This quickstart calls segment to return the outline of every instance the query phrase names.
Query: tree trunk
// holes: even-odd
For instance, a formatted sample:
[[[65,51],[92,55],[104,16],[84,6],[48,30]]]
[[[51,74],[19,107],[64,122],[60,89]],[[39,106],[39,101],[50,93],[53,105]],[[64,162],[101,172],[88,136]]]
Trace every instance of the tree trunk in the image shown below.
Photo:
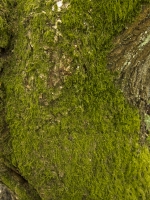
[[[12,193],[5,185],[0,183],[0,199],[3,200],[17,200],[15,196],[16,195]]]
[[[141,116],[141,139],[142,143],[144,143],[148,133],[148,130],[145,123],[145,118],[146,114],[150,116],[150,17],[149,19],[150,11],[150,7],[143,6],[142,13],[137,17],[132,25],[129,25],[123,33],[114,39],[113,44],[114,44],[114,48],[108,57],[108,68],[113,72],[117,72],[117,76],[115,79],[116,84],[120,86],[126,98],[130,103],[138,108]]]
[[[9,190],[0,185],[0,195],[23,200],[40,200],[76,199],[80,200],[89,199],[148,199],[150,195],[150,170],[149,151],[147,139],[149,127],[146,123],[150,114],[150,64],[150,10],[149,5],[142,6],[141,14],[133,21],[134,17],[139,11],[141,0],[114,1],[96,0],[84,2],[80,0],[66,1],[59,0],[31,1],[11,1],[7,0],[1,2],[0,10],[0,90],[0,181],[7,185]],[[110,51],[111,41],[118,32],[113,42],[114,49]],[[132,21],[132,25],[128,25],[123,32],[125,25]],[[15,194],[8,194],[11,189]]]

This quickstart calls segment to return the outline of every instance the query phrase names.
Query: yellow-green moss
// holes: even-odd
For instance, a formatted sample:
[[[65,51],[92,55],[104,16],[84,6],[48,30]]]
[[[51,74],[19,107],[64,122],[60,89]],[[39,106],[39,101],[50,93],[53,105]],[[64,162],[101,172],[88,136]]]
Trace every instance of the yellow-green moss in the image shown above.
[[[12,146],[9,155],[5,153],[4,157],[8,156],[9,162],[19,169],[21,173],[38,192],[40,196],[43,200],[58,199],[67,200],[79,200],[83,199],[92,200],[111,200],[118,199],[131,200],[148,199],[150,196],[150,174],[149,151],[147,147],[142,147],[138,144],[140,127],[140,120],[137,110],[128,105],[119,89],[115,88],[112,75],[106,69],[106,63],[105,58],[111,46],[111,40],[114,35],[122,30],[126,22],[132,21],[134,16],[138,12],[141,1],[137,0],[115,1],[110,0],[106,1],[89,0],[85,1],[81,0],[64,1],[65,6],[58,9],[55,1],[48,0],[44,1],[27,0],[26,2],[19,0],[16,11],[17,29],[15,33],[14,49],[10,61],[10,66],[4,70],[2,80],[5,86],[6,94],[5,104],[6,112],[6,120],[9,125]],[[69,75],[61,74],[60,69],[65,71],[69,70]]]

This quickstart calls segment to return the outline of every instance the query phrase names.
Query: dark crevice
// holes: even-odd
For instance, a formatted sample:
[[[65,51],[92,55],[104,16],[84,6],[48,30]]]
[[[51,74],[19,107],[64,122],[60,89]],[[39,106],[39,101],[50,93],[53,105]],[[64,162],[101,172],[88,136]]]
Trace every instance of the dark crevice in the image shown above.
[[[0,51],[0,55],[2,56],[7,53],[5,52],[7,51],[6,48],[2,48],[1,46]]]

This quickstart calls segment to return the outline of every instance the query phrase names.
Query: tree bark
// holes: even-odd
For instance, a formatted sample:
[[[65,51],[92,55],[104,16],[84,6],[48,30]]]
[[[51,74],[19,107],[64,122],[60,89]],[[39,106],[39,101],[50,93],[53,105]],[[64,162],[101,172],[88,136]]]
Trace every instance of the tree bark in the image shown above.
[[[11,77],[9,70],[5,69],[11,56],[14,56],[15,63],[11,69],[11,74],[16,73],[16,68],[23,64],[23,68],[18,73],[16,79],[22,76],[18,90],[16,86],[16,98],[20,98],[20,111],[13,105],[13,113],[21,122],[23,126],[26,119],[23,115],[30,107],[22,106],[21,101],[25,101],[24,96],[21,100],[19,92],[22,90],[34,104],[34,100],[38,101],[38,108],[45,111],[50,102],[52,107],[57,107],[57,101],[64,86],[65,81],[73,74],[81,70],[81,79],[83,76],[83,83],[87,77],[90,83],[90,77],[89,68],[91,67],[88,62],[89,57],[94,55],[93,63],[97,58],[93,51],[90,55],[90,41],[86,41],[90,38],[90,32],[87,32],[90,26],[93,36],[91,40],[95,42],[93,45],[98,45],[94,40],[95,34],[93,30],[95,26],[83,20],[83,26],[80,27],[85,34],[83,34],[85,44],[79,38],[68,44],[69,40],[65,38],[63,42],[68,46],[74,46],[72,58],[67,51],[62,48],[59,49],[57,45],[61,44],[62,35],[58,28],[61,24],[60,14],[61,8],[64,13],[69,6],[67,3],[62,4],[62,1],[54,1],[55,6],[52,6],[52,11],[56,9],[57,13],[53,22],[44,10],[30,12],[25,16],[21,16],[18,10],[19,24],[14,23],[12,34],[14,34],[13,41],[8,36],[9,28],[4,26],[3,34],[6,38],[5,42],[0,45],[0,61],[2,61],[0,65],[0,72],[2,76],[4,73]],[[150,8],[143,6],[142,13],[138,16],[133,24],[128,26],[123,32],[112,41],[114,47],[108,56],[108,68],[114,76],[115,83],[122,91],[125,97],[130,104],[138,108],[141,118],[141,131],[140,140],[144,145],[148,132],[145,121],[145,116],[150,114],[150,63]],[[35,171],[31,168],[25,175],[30,178],[23,177],[19,167],[21,166],[23,170],[26,163],[17,163],[20,158],[14,158],[13,163],[10,163],[11,151],[10,143],[13,139],[9,136],[9,124],[6,123],[5,118],[6,113],[5,106],[5,86],[0,81],[0,112],[1,116],[0,127],[0,144],[4,143],[0,148],[0,176],[4,177],[0,181],[7,182],[6,176],[13,183],[15,182],[18,188],[25,193],[26,199],[54,199],[43,193],[51,190],[51,185],[55,187],[55,180],[54,178],[57,174],[58,186],[67,191],[63,184],[64,172],[55,167],[55,163],[50,166],[52,173],[50,179],[44,189],[41,187],[34,188],[34,185],[30,184],[37,175]],[[58,125],[62,119],[71,111],[65,110],[65,114],[57,111],[54,113],[47,113],[48,118],[44,121],[40,115],[43,124],[35,123],[31,133],[35,131],[40,135],[44,135],[42,131],[43,126],[47,127],[48,122],[52,127]],[[44,170],[47,166],[47,157],[39,154],[36,147],[32,149],[34,154],[44,164],[41,168],[41,176],[48,178]],[[45,28],[41,22],[41,27],[36,27],[36,19],[44,19],[46,23]],[[40,67],[36,70],[37,64],[42,65],[42,61],[47,67],[43,73]],[[92,122],[90,127],[88,120],[84,119],[84,128],[93,127]],[[19,49],[20,53],[18,56],[13,54],[14,46]],[[21,151],[27,151],[24,147],[29,142],[22,144],[19,140]],[[88,199],[88,191],[85,191],[81,199]],[[109,112],[103,118],[107,121],[109,117],[113,118]],[[47,92],[52,90],[52,97],[49,101]],[[88,100],[92,97],[88,97],[84,99],[85,104],[89,106]],[[10,86],[6,89],[13,95],[12,91],[14,88]],[[97,100],[97,91],[94,91],[93,99]],[[81,56],[81,60],[77,66],[73,63],[78,61]],[[40,81],[45,88],[38,88]],[[74,141],[70,133],[68,141]],[[15,30],[18,34],[22,35],[22,40],[16,35]],[[46,138],[43,143],[39,144],[41,150],[46,140]],[[38,100],[33,97],[37,91]],[[54,41],[51,41],[50,35],[54,36]],[[6,152],[1,153],[7,145]],[[91,22],[91,14],[89,14],[89,22]],[[84,44],[88,49],[84,52]],[[69,26],[73,29],[76,24]],[[25,40],[24,46],[20,43]],[[90,89],[87,87],[84,94]],[[34,32],[39,31],[35,37]],[[99,35],[95,38],[98,42]],[[80,105],[79,110],[82,110],[82,105]],[[7,190],[2,190],[5,195]],[[75,110],[74,102],[71,102]],[[36,118],[34,111],[32,115]],[[68,153],[67,147],[64,151]],[[71,17],[75,17],[73,12]],[[100,48],[97,46],[93,50]],[[107,159],[106,163],[109,163],[109,159]],[[17,138],[16,133],[13,136]],[[71,33],[68,37],[72,37]],[[24,48],[21,52],[20,48]],[[101,52],[97,50],[97,54]],[[49,28],[51,31],[49,35]],[[104,89],[102,87],[102,94]],[[27,164],[27,171],[29,167]],[[105,37],[102,32],[102,36]],[[115,116],[120,112],[120,110]]]
[[[141,116],[141,140],[143,144],[147,136],[148,132],[145,122],[145,114],[150,115],[150,7],[143,6],[141,14],[137,17],[132,25],[126,26],[126,30],[122,32],[122,34],[116,37],[113,41],[114,47],[108,57],[108,69],[112,71],[117,73],[117,77],[115,77],[115,82],[120,87],[124,94],[126,98],[130,103],[138,108]]]
[[[17,200],[17,199],[14,193],[11,192],[13,191],[9,191],[11,190],[4,185],[5,184],[0,183],[0,199],[3,200]]]

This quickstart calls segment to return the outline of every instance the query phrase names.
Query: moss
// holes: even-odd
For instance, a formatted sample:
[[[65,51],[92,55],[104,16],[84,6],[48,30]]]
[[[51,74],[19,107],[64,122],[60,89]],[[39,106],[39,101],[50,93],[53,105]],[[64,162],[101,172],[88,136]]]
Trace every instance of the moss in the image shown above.
[[[8,25],[7,20],[8,12],[9,12],[7,7],[7,3],[5,1],[1,3],[0,6],[0,48],[6,48],[8,44],[9,40]]]
[[[149,166],[149,151],[146,147],[142,147],[138,144],[140,127],[140,119],[137,110],[129,105],[125,100],[122,93],[113,85],[113,76],[106,69],[106,56],[110,49],[112,37],[123,29],[125,23],[134,20],[133,16],[139,11],[139,5],[141,1],[136,0],[116,1],[85,1],[72,0],[67,5],[67,1],[63,1],[63,5],[59,7],[55,1],[48,0],[44,2],[27,0],[26,3],[20,0],[16,8],[16,12],[17,28],[15,34],[13,53],[11,55],[9,67],[4,69],[2,80],[4,84],[6,92],[5,104],[6,114],[6,120],[9,125],[11,150],[8,154],[6,150],[3,156],[7,157],[10,163],[17,168],[22,175],[36,190],[43,200],[52,199],[70,199],[74,200],[87,199],[125,199],[129,200],[138,199],[148,199],[150,190],[149,179],[150,175]]]

